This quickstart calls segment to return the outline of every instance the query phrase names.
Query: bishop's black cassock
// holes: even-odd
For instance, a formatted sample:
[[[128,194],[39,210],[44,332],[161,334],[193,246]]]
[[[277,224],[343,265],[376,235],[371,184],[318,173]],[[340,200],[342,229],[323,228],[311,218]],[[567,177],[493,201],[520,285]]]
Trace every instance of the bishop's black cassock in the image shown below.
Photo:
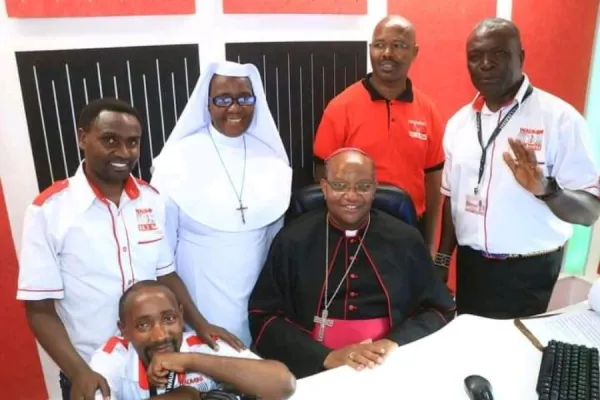
[[[318,210],[302,216],[281,230],[273,241],[267,260],[250,298],[249,305],[250,328],[255,348],[262,357],[282,361],[299,378],[323,371],[323,361],[332,350],[354,344],[370,338],[374,341],[386,338],[403,345],[424,337],[438,330],[454,317],[455,304],[447,288],[436,272],[427,248],[417,230],[401,221],[377,210],[371,210],[370,222],[355,232],[347,232],[329,222],[329,259],[328,300],[332,298],[348,267],[366,231],[362,246],[351,269],[342,283],[328,310],[329,314],[322,341],[318,340],[321,318],[324,306],[325,275],[326,210]]]

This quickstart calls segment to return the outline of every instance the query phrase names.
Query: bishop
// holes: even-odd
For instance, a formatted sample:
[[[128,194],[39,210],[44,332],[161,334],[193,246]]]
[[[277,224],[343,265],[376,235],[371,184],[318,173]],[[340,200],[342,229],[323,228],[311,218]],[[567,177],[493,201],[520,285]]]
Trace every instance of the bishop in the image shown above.
[[[455,305],[449,291],[436,272],[428,250],[417,230],[394,217],[371,208],[376,188],[375,171],[372,159],[358,149],[344,149],[332,155],[326,162],[327,176],[320,182],[326,201],[326,209],[310,212],[292,221],[277,234],[249,302],[250,328],[255,347],[261,356],[283,361],[298,379],[347,364],[357,370],[377,366],[399,346],[418,340],[442,328],[455,316]],[[314,315],[324,309],[325,299],[331,299],[331,304],[319,318]]]

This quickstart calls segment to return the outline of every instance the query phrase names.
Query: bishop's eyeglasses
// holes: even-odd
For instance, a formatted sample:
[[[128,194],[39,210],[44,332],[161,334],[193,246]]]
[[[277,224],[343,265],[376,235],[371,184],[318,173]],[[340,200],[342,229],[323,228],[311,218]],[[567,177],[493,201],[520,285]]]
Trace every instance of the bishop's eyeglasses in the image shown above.
[[[229,95],[220,95],[218,96],[209,97],[209,101],[211,101],[214,105],[218,107],[225,108],[229,107],[235,103],[241,106],[254,106],[256,101],[256,96],[252,95],[243,95],[235,98]]]
[[[359,194],[367,194],[374,188],[375,184],[374,182],[360,182],[354,185],[347,182],[336,181],[332,181],[326,180],[326,181],[333,191],[340,193],[348,193],[353,189]]]

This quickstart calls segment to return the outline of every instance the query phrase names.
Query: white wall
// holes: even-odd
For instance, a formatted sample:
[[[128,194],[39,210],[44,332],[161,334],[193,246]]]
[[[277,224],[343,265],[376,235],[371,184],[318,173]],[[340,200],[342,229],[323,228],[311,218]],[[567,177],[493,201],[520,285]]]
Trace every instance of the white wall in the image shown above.
[[[22,222],[25,209],[38,192],[34,167],[14,51],[115,47],[191,43],[199,43],[201,66],[210,61],[225,58],[225,42],[284,41],[319,41],[368,40],[377,21],[386,15],[386,0],[369,0],[368,14],[363,16],[303,15],[274,15],[258,16],[252,15],[224,16],[222,12],[222,0],[197,0],[197,14],[191,16],[151,17],[128,17],[61,19],[37,19],[19,20],[7,18],[4,1],[0,1],[0,177],[2,181],[12,230],[16,246],[20,249]],[[52,399],[60,399],[57,378],[58,371],[42,351],[42,356],[47,385]],[[497,0],[497,15],[510,19],[512,0]],[[599,247],[594,257],[597,265]]]

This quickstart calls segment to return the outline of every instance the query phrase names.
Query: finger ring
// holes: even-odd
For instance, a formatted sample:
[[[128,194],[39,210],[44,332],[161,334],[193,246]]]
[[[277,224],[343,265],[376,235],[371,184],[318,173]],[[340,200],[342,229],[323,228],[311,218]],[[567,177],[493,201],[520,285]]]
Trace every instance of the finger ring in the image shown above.
[[[355,353],[354,352],[350,352],[348,355],[348,358],[351,360],[355,359],[354,358]]]

